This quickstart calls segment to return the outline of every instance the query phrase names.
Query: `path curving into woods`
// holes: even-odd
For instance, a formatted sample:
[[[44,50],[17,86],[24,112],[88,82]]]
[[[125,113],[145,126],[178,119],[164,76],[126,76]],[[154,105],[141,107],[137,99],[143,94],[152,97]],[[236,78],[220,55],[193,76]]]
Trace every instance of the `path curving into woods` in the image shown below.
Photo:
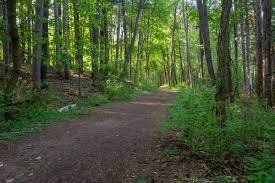
[[[88,117],[57,124],[40,132],[34,133],[16,142],[0,142],[0,182],[47,182],[51,183],[58,182],[74,183],[81,182],[93,182],[98,183],[113,182],[133,182],[138,175],[145,174],[146,169],[151,166],[151,159],[155,145],[157,136],[156,132],[163,121],[164,123],[167,113],[167,109],[176,96],[176,92],[162,89],[154,93],[145,94],[136,99],[131,101],[112,104],[98,109]]]

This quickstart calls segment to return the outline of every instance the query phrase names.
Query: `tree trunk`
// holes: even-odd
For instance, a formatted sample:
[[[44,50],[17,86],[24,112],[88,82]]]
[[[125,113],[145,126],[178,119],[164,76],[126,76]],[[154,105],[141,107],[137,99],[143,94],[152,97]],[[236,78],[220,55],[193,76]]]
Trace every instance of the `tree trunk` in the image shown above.
[[[213,83],[215,83],[215,75],[213,66],[212,61],[212,57],[210,43],[209,33],[208,18],[206,1],[204,0],[197,0],[197,5],[199,13],[200,26],[200,30],[202,35],[203,44],[204,48],[205,57],[207,65],[208,71]]]
[[[185,33],[186,45],[186,59],[188,67],[188,84],[192,86],[193,82],[193,78],[192,67],[190,57],[189,39],[189,23],[188,10],[187,5],[188,5],[186,0],[183,0],[183,20]]]
[[[143,34],[140,30],[139,35],[138,45],[137,56],[136,65],[135,74],[134,79],[135,77],[134,82],[136,83],[138,82],[140,78],[139,76],[142,71],[140,70],[142,69],[141,64],[143,48]]]
[[[96,74],[98,73],[99,51],[99,31],[100,13],[100,9],[101,8],[97,7],[96,12],[96,22],[98,23],[93,23],[92,30],[92,38],[91,38],[93,43],[92,58],[92,69],[91,78],[94,79],[95,79]],[[97,4],[98,6],[98,3]]]
[[[262,48],[262,38],[263,40],[262,33],[262,0],[256,0],[256,38],[256,62],[257,66],[256,67],[257,71],[256,78],[256,91],[258,95],[258,96],[262,96],[263,92],[263,67]]]
[[[35,11],[36,16],[35,19],[34,31],[34,35],[35,41],[34,39],[33,56],[33,86],[35,89],[39,89],[41,86],[41,67],[42,49],[42,22],[44,10],[43,12],[44,2],[44,0],[36,0]]]
[[[32,18],[33,14],[32,1],[28,0],[30,1],[27,1],[27,10],[28,14],[27,21],[27,30],[28,34],[27,41],[27,63],[30,64],[32,59],[32,37],[33,39],[32,32],[32,25],[33,23]]]
[[[204,51],[203,47],[201,48],[200,49],[199,54],[201,66],[201,77],[204,78]],[[199,31],[200,46],[203,46],[203,40],[201,31]]]
[[[63,10],[63,17],[62,15],[63,23],[63,37],[64,41],[63,50],[65,57],[65,61],[64,63],[65,67],[64,69],[65,79],[69,80],[70,78],[70,69],[71,61],[69,53],[68,54],[69,48],[69,22],[68,5],[68,0],[63,0],[62,4]]]
[[[247,76],[246,57],[246,53],[245,38],[245,29],[244,31],[245,27],[244,18],[242,18],[241,27],[241,43],[242,57],[243,65],[242,63],[243,73],[243,88],[246,89],[248,84],[247,85],[248,81]]]
[[[55,28],[54,32],[55,50],[55,61],[57,72],[56,72],[59,77],[63,77],[62,69],[61,51],[61,16],[61,5],[59,0],[54,0],[54,22]]]
[[[43,15],[44,19],[42,27],[42,35],[43,39],[42,46],[42,57],[41,74],[42,88],[47,87],[47,72],[48,68],[49,54],[49,29],[48,25],[49,17],[49,0],[44,0],[44,10]]]
[[[83,47],[81,35],[80,21],[79,10],[79,2],[76,0],[71,1],[73,2],[74,19],[75,33],[75,44],[76,50],[75,59],[77,63],[78,67],[78,95],[81,96],[81,75],[83,72]]]
[[[8,20],[8,11],[7,2],[9,0],[4,0],[3,3],[3,41],[2,39],[3,45],[3,52],[4,70],[4,74],[7,74],[9,72],[10,58],[10,43],[9,39]]]
[[[221,17],[220,30],[218,38],[218,50],[217,48],[218,62],[217,83],[216,100],[217,104],[216,109],[216,113],[217,123],[219,127],[224,127],[227,118],[226,111],[226,103],[228,98],[227,83],[228,77],[230,77],[228,72],[228,68],[230,65],[230,60],[229,39],[229,20],[230,12],[232,4],[232,0],[222,0],[222,13]]]
[[[116,48],[115,63],[115,70],[117,74],[119,73],[118,64],[120,57],[119,59],[120,52],[119,54],[120,48],[120,40],[121,24],[121,4],[122,3],[118,2],[118,11],[117,20],[118,18],[117,23],[116,38]]]
[[[263,61],[265,65],[264,82],[264,96],[266,99],[268,105],[271,106],[272,104],[272,99],[271,84],[272,70],[271,51],[271,44],[272,36],[271,27],[272,9],[272,5],[271,0],[263,0],[263,46]]]
[[[171,53],[170,57],[171,61],[171,73],[172,85],[176,85],[177,84],[176,69],[176,62],[175,64],[176,60],[175,47],[175,35],[177,19],[177,8],[178,4],[176,4],[175,7],[173,15],[173,23],[171,33],[172,31],[171,44]]]
[[[235,93],[236,91],[238,94],[239,89],[239,79],[238,81],[239,75],[239,61],[238,57],[239,59],[238,53],[239,55],[238,49],[239,45],[238,44],[238,36],[237,27],[238,27],[237,23],[234,23],[234,28],[233,26],[234,32],[234,70],[235,78],[237,81],[236,80]]]
[[[249,16],[248,1],[246,0],[245,3],[245,20],[244,18],[245,24],[245,40],[246,46],[245,44],[246,50],[246,61],[247,77],[246,75],[247,81],[247,87],[246,89],[251,92],[252,88],[252,78],[251,65],[250,48],[250,31]]]
[[[131,42],[128,50],[126,54],[126,62],[125,60],[126,68],[125,70],[127,71],[125,73],[126,79],[130,79],[130,67],[132,66],[130,66],[132,51],[133,51],[136,38],[138,32],[139,24],[139,20],[142,13],[144,6],[143,8],[144,4],[144,0],[140,0],[139,5],[139,7],[135,22],[133,36],[131,39]]]
[[[272,91],[271,89],[272,95],[272,104],[274,109],[275,105],[275,37],[273,36],[272,39],[272,46],[271,50],[272,48],[271,54],[272,70]],[[273,28],[272,33],[273,34],[271,35],[275,35],[275,28]]]
[[[11,73],[10,78],[9,78],[5,88],[5,94],[6,96],[10,96],[16,87],[20,70],[21,62],[21,56],[19,44],[19,38],[16,21],[16,7],[17,1],[15,0],[8,0],[7,4],[8,14],[8,24],[9,36],[11,40],[11,51],[12,55],[11,60],[13,64],[13,66],[11,70]]]
[[[121,0],[122,4],[122,8],[123,24],[123,28],[124,44],[124,58],[125,60],[124,73],[128,72],[126,70],[127,65],[126,67],[127,54],[128,48],[128,47],[127,28],[127,21],[125,11],[125,0]]]

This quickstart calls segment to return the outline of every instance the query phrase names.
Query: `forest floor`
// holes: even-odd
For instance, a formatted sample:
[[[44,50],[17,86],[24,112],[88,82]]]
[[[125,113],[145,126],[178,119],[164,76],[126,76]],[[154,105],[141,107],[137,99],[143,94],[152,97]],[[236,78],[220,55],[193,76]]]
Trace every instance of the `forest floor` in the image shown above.
[[[163,136],[159,134],[160,124],[165,121],[167,114],[167,110],[171,103],[176,98],[176,91],[162,89],[156,92],[144,94],[134,100],[125,102],[115,103],[96,109],[91,115],[76,120],[72,120],[65,123],[60,123],[41,131],[32,133],[22,139],[15,142],[8,142],[4,141],[0,142],[0,182],[75,182],[145,182],[145,180],[152,182],[174,182],[182,177],[186,178],[190,180],[193,174],[198,174],[207,171],[207,167],[200,163],[182,159],[175,150],[168,148],[175,145],[175,134],[167,134]],[[181,175],[177,174],[181,171]]]

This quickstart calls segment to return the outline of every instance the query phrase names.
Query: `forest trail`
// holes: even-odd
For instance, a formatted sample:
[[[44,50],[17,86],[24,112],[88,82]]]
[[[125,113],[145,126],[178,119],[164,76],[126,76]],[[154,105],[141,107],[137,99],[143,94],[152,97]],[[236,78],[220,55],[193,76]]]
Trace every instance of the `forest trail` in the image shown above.
[[[19,141],[15,142],[0,142],[0,182],[62,182],[100,182],[133,182],[138,175],[146,174],[146,170],[151,167],[151,159],[156,143],[157,135],[156,131],[159,127],[161,123],[165,121],[167,109],[176,96],[176,92],[162,89],[154,93],[144,94],[138,98],[131,101],[111,104],[107,106],[99,108],[89,116],[84,118],[58,124],[36,133],[31,134]]]

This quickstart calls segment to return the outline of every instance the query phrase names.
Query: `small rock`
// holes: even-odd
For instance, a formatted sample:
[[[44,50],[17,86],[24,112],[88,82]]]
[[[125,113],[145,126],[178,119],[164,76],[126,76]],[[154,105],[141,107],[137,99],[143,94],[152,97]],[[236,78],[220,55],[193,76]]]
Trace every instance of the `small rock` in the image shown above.
[[[3,167],[4,166],[3,162],[0,162],[0,167]]]
[[[15,181],[15,179],[13,178],[9,179],[8,180],[7,178],[6,183],[11,183]]]
[[[42,158],[43,157],[39,156],[34,159],[36,160],[41,160]]]
[[[34,174],[33,173],[29,173],[28,176],[33,176]]]

